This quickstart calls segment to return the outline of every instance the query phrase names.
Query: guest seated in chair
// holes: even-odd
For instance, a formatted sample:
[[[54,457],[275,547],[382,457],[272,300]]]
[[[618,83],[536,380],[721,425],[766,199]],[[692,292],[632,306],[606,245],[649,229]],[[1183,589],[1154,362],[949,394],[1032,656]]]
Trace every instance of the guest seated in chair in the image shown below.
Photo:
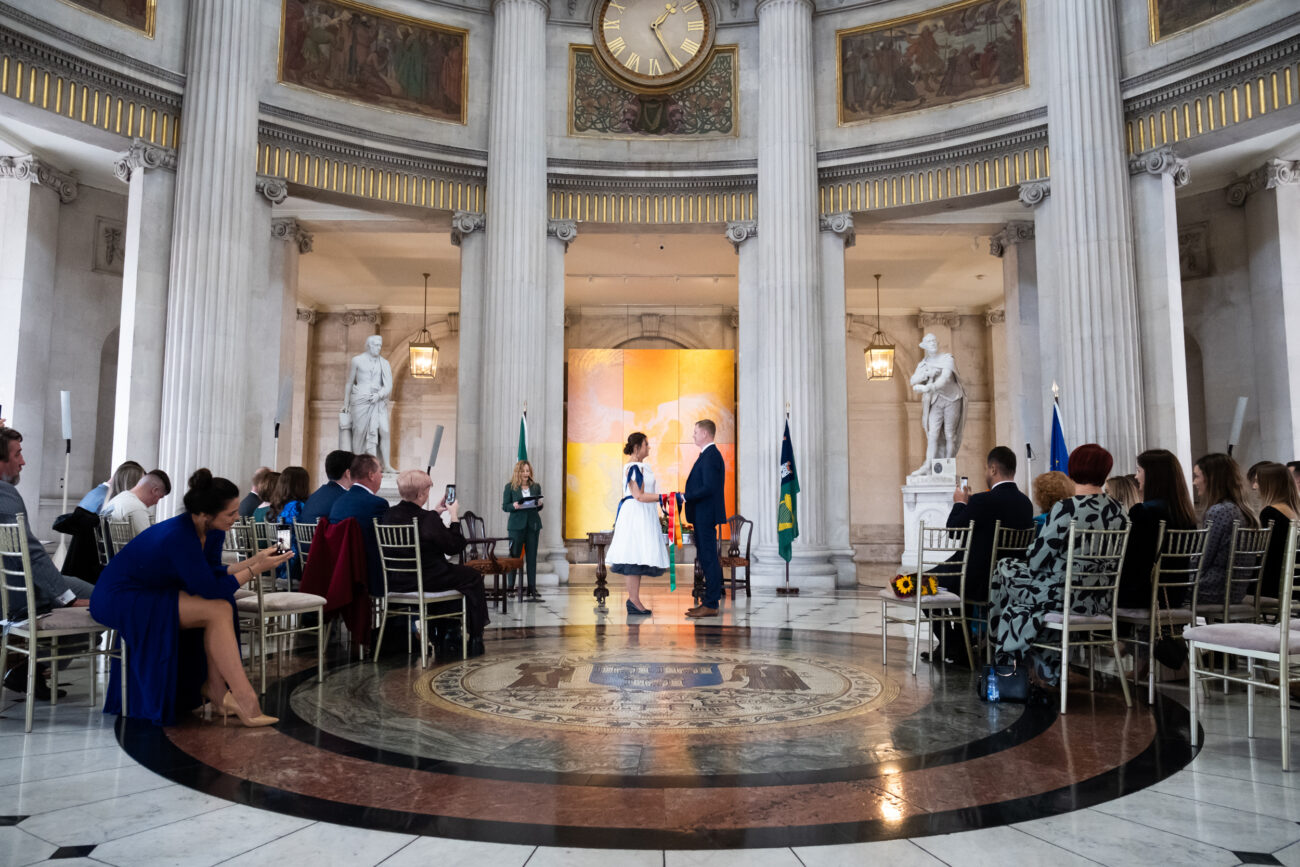
[[[142,477],[134,487],[117,495],[107,503],[102,513],[105,518],[114,521],[128,521],[131,525],[132,535],[139,535],[153,523],[151,511],[161,499],[171,493],[170,478],[161,470],[153,470]]]
[[[1259,500],[1263,505],[1260,515],[1260,526],[1273,528],[1263,566],[1260,596],[1276,600],[1281,582],[1289,526],[1300,514],[1300,495],[1291,472],[1282,464],[1270,462],[1258,469],[1256,484],[1258,488]]]
[[[327,481],[307,498],[297,520],[304,523],[312,523],[328,517],[333,505],[351,486],[350,466],[355,456],[352,452],[343,450],[330,451],[325,460],[325,470]]]
[[[1198,459],[1193,468],[1193,483],[1198,503],[1203,510],[1201,527],[1211,527],[1203,556],[1204,563],[1198,585],[1197,604],[1223,604],[1227,582],[1229,550],[1232,542],[1234,521],[1244,528],[1259,528],[1259,520],[1248,503],[1244,477],[1237,462],[1228,454],[1212,453]],[[1232,603],[1241,602],[1248,588],[1246,583],[1235,583],[1232,588]]]
[[[387,500],[376,495],[383,481],[382,466],[376,457],[368,454],[360,454],[355,456],[350,467],[351,487],[337,499],[330,511],[328,518],[332,525],[350,518],[356,519],[365,544],[369,593],[373,596],[383,596],[383,576],[373,519],[381,516],[390,508]]]
[[[466,597],[469,652],[472,657],[484,653],[483,634],[489,618],[483,575],[473,569],[449,562],[447,558],[460,553],[467,544],[459,526],[457,503],[447,504],[444,499],[431,511],[424,508],[429,499],[432,481],[426,471],[408,470],[398,475],[397,484],[401,502],[387,510],[379,520],[384,524],[408,524],[418,518],[424,592],[456,590]],[[389,579],[388,592],[403,593],[416,591],[415,577],[407,572]],[[444,513],[449,517],[450,526],[445,525],[442,519]]]
[[[1141,453],[1137,459],[1137,474],[1140,501],[1129,509],[1130,529],[1129,540],[1121,570],[1118,603],[1121,608],[1148,608],[1151,604],[1152,569],[1158,553],[1157,542],[1160,521],[1164,521],[1167,530],[1190,530],[1197,526],[1196,516],[1185,480],[1183,468],[1175,455],[1166,449],[1153,449]],[[1182,601],[1180,592],[1177,598],[1169,598],[1168,604],[1177,607]],[[1164,607],[1166,599],[1159,603]]]
[[[236,564],[224,565],[221,558],[225,535],[238,517],[239,495],[234,484],[201,468],[190,477],[182,514],[151,527],[119,551],[104,570],[89,602],[92,617],[119,632],[125,643],[130,674],[128,682],[128,715],[164,725],[175,724],[177,712],[199,706],[195,685],[223,718],[234,713],[245,726],[266,726],[278,721],[261,713],[258,696],[244,672],[233,600],[235,591],[254,577],[287,561],[292,554],[277,555],[271,548]],[[118,660],[114,660],[104,712],[121,713]]]
[[[106,503],[116,494],[133,487],[146,470],[138,463],[128,459],[118,466],[111,479],[98,485],[86,494],[78,503],[78,507],[98,515],[103,509]]]
[[[1121,505],[1101,492],[1114,460],[1099,444],[1086,444],[1075,449],[1068,460],[1069,475],[1076,485],[1076,494],[1057,503],[1028,551],[1028,561],[1006,558],[999,561],[990,586],[990,625],[997,662],[1007,665],[1018,659],[1031,666],[1030,673],[1041,684],[1056,684],[1060,675],[1060,653],[1030,648],[1042,633],[1045,615],[1062,607],[1067,564],[1067,537],[1071,523],[1084,530],[1122,530],[1127,524]],[[1084,593],[1072,596],[1071,612],[1088,616],[1110,611],[1110,598],[1104,594]]]
[[[1053,507],[1062,500],[1075,496],[1075,484],[1066,473],[1059,471],[1049,471],[1036,477],[1032,484],[1033,500],[1038,513],[1034,517],[1035,528],[1041,529]]]

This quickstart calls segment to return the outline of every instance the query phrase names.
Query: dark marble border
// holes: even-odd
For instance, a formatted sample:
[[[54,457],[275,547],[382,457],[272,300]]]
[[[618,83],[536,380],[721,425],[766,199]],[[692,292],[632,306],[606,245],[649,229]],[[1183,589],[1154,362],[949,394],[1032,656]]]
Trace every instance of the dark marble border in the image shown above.
[[[389,751],[323,731],[299,716],[291,706],[290,697],[297,687],[315,675],[312,668],[270,687],[264,701],[265,711],[281,718],[276,730],[311,746],[360,760],[396,767],[466,777],[525,783],[623,788],[715,788],[779,786],[841,782],[874,778],[882,775],[942,766],[976,759],[1023,744],[1047,731],[1057,718],[1056,705],[1028,707],[1009,727],[977,740],[906,758],[820,770],[738,774],[678,775],[596,774],[577,772],[553,772],[454,762]],[[590,627],[517,627],[510,638],[563,637],[567,635],[590,637]],[[792,640],[786,629],[746,628],[745,639]],[[851,638],[849,634],[799,630],[801,639],[820,635]],[[730,627],[716,627],[719,638],[737,637]],[[717,644],[713,636],[697,636],[697,643]],[[834,638],[810,638],[822,644]],[[951,678],[955,672],[950,670],[943,675]]]

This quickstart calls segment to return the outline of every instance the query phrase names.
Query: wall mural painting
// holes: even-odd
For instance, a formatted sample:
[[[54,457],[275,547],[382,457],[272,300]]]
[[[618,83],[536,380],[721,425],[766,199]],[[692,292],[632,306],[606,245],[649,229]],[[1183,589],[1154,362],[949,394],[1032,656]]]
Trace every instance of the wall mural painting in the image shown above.
[[[344,0],[284,0],[281,36],[280,82],[378,107],[465,124],[468,31],[390,13]]]
[[[967,0],[896,20],[837,32],[839,72],[839,119],[840,125],[879,119],[1012,90],[1028,84],[1022,0]]]
[[[1151,32],[1151,39],[1153,43],[1205,22],[1210,19],[1234,10],[1255,0],[1148,0]]]
[[[736,55],[734,46],[721,46],[699,77],[681,89],[659,94],[640,94],[622,87],[603,70],[591,47],[571,45],[570,135],[599,137],[694,136],[730,136],[736,134]]]
[[[154,36],[155,22],[156,0],[64,0],[69,4],[90,11],[110,20],[139,31],[150,37]]]

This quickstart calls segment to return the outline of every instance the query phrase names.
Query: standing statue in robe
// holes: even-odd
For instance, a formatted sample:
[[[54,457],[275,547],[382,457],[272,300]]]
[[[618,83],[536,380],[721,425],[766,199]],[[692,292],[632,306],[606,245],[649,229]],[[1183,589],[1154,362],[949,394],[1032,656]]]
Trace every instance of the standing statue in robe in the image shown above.
[[[350,423],[352,451],[377,456],[384,472],[396,472],[390,461],[390,399],[394,385],[392,369],[388,361],[381,356],[382,338],[378,335],[372,335],[366,341],[366,351],[352,358],[347,380],[340,423],[344,431]]]
[[[928,474],[936,458],[955,458],[960,447],[965,417],[965,393],[956,371],[953,356],[949,353],[940,353],[935,334],[927,333],[919,345],[925,353],[910,380],[913,390],[922,395],[922,424],[927,436],[926,463],[914,474]]]

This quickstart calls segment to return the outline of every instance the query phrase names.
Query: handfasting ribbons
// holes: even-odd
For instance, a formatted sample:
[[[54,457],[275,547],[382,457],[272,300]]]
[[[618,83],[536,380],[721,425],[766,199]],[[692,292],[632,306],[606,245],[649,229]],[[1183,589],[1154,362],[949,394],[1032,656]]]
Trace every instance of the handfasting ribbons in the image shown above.
[[[670,592],[676,589],[676,573],[675,569],[676,549],[682,545],[682,536],[683,514],[685,498],[682,494],[675,492],[660,494],[660,507],[666,513],[668,522],[668,540],[670,568]]]

